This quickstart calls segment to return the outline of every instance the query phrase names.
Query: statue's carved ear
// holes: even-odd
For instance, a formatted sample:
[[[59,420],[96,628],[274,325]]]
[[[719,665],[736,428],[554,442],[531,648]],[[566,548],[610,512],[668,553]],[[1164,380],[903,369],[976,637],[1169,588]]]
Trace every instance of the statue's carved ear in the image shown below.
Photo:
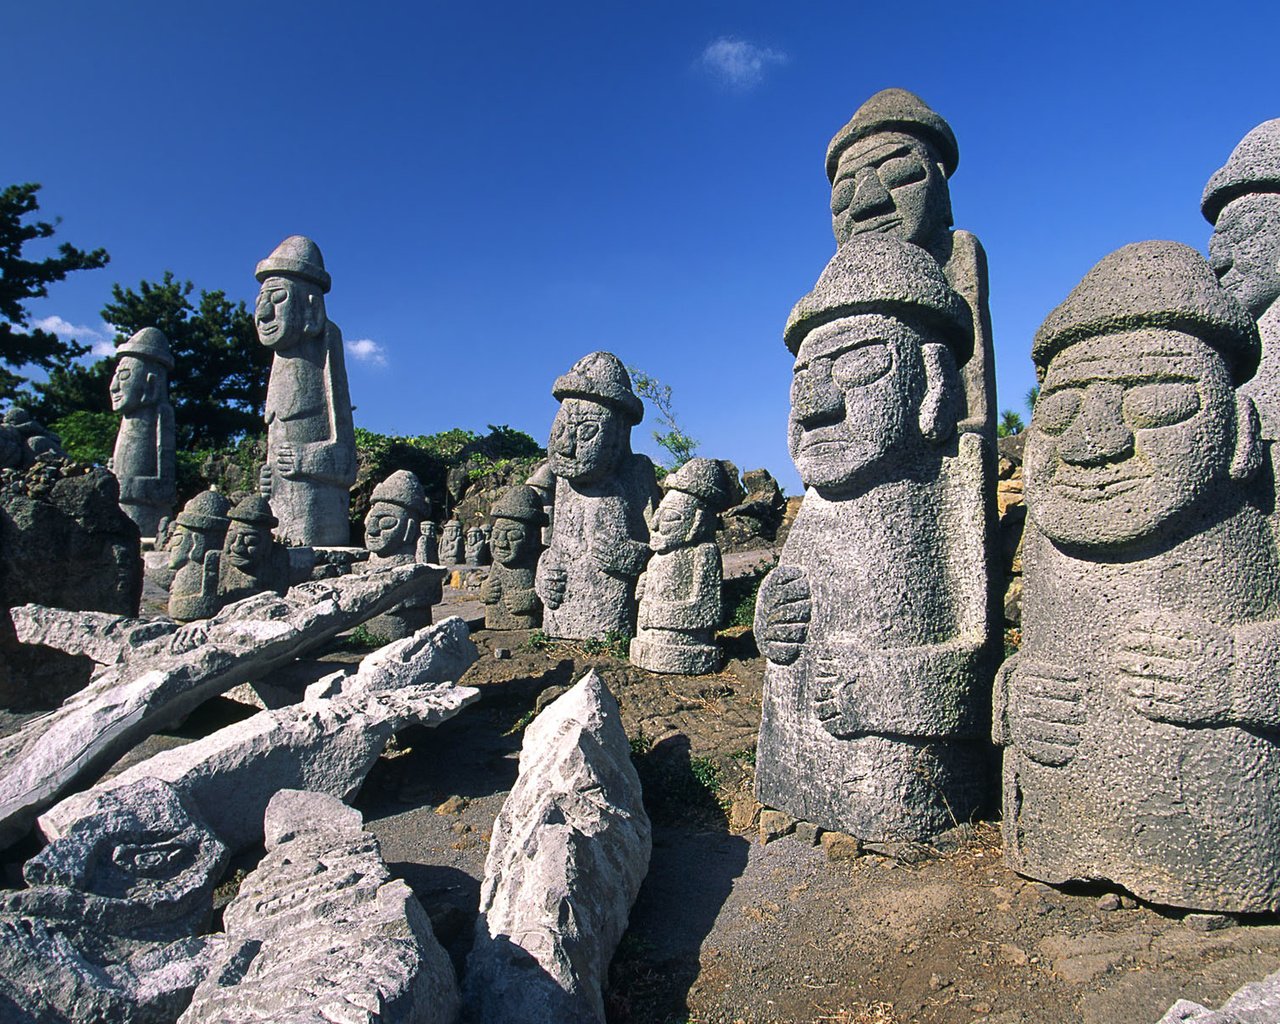
[[[323,332],[327,323],[327,317],[325,309],[323,296],[318,290],[308,289],[306,295],[306,312],[304,320],[304,333],[309,337],[317,336]]]
[[[940,443],[948,439],[954,432],[961,413],[961,388],[959,374],[953,355],[947,346],[937,343],[926,343],[922,347],[926,389],[919,411],[919,424],[922,435],[930,442]]]
[[[149,371],[146,375],[144,383],[144,402],[149,404],[158,401],[160,397],[160,384],[157,374]]]
[[[1230,468],[1230,478],[1239,481],[1246,481],[1252,478],[1261,467],[1263,456],[1263,447],[1259,439],[1260,431],[1259,417],[1254,403],[1251,397],[1237,393],[1236,398],[1236,439],[1235,450]]]

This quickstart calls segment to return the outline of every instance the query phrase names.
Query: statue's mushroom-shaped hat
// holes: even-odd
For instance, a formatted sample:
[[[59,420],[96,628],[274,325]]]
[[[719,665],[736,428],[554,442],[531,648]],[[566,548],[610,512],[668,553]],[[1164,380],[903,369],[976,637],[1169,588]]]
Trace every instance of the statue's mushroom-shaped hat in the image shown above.
[[[177,524],[193,529],[202,530],[225,530],[229,523],[230,502],[225,496],[215,490],[206,490],[198,494],[188,501],[176,517]]]
[[[887,132],[899,132],[919,138],[931,147],[942,164],[946,177],[950,177],[958,167],[959,154],[956,139],[948,123],[915,94],[901,88],[889,88],[875,94],[861,105],[850,120],[832,139],[827,150],[826,169],[829,180],[834,182],[841,155],[855,142],[872,135]]]
[[[972,318],[968,304],[952,289],[935,259],[918,246],[885,234],[856,235],[843,244],[824,269],[812,291],[801,299],[791,311],[784,333],[784,341],[791,353],[796,354],[804,337],[815,328],[838,319],[864,313],[883,313],[923,322],[940,333],[937,339],[953,351],[957,365],[964,365],[973,351]]]
[[[633,391],[629,374],[620,360],[611,353],[599,351],[588,354],[577,361],[569,372],[557,378],[553,387],[553,396],[559,400],[571,397],[586,399],[604,404],[618,411],[629,425],[636,425],[643,417],[643,404]]]
[[[528,485],[517,485],[506,490],[491,508],[491,514],[494,519],[508,519],[528,524],[541,526],[547,524],[547,517],[541,503],[541,499],[536,490]]]
[[[267,499],[258,493],[246,497],[234,506],[228,515],[231,520],[251,525],[274,529],[278,524],[278,520],[272,512]]]
[[[329,292],[331,285],[331,277],[325,269],[322,254],[315,242],[305,236],[293,235],[283,240],[268,257],[257,264],[255,277],[260,282],[271,276],[282,275],[297,277],[319,287],[324,294]]]
[[[1150,327],[1176,330],[1198,337],[1224,355],[1237,385],[1250,378],[1256,370],[1262,347],[1256,325],[1246,310],[1220,286],[1207,261],[1194,249],[1174,241],[1148,241],[1127,245],[1100,260],[1038,329],[1033,341],[1031,358],[1042,375],[1053,356],[1073,343],[1094,337]]]
[[[675,490],[689,494],[699,500],[711,511],[718,514],[735,502],[736,481],[732,482],[722,463],[716,460],[700,458],[690,460],[663,479],[662,486],[666,491]]]
[[[370,504],[382,502],[399,506],[413,513],[420,518],[424,518],[429,514],[430,505],[419,479],[412,471],[398,470],[390,475],[375,487],[371,495]]]
[[[1264,121],[1246,134],[1230,155],[1226,164],[1212,175],[1206,185],[1201,201],[1202,213],[1211,224],[1215,224],[1223,206],[1245,193],[1280,193],[1280,118]]]
[[[131,356],[156,363],[171,371],[175,366],[167,337],[156,327],[147,327],[137,332],[116,350],[117,356]]]

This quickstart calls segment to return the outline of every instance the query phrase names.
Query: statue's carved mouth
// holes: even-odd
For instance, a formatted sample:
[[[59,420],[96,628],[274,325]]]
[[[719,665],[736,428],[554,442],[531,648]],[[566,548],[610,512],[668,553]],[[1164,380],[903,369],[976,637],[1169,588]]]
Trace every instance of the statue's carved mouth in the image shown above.
[[[1073,474],[1065,480],[1060,473],[1054,480],[1053,486],[1056,491],[1070,500],[1087,502],[1107,500],[1137,488],[1147,479],[1146,475],[1129,473],[1122,476],[1109,473],[1093,475]]]
[[[257,324],[257,328],[260,333],[268,335],[276,333],[280,328],[280,324],[279,321],[267,324],[260,322]]]

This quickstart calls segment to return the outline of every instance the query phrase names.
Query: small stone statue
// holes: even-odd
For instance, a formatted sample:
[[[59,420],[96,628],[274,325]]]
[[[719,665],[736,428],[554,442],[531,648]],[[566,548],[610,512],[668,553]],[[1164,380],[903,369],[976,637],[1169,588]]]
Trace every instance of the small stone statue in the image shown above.
[[[419,546],[420,550],[420,561],[429,564],[440,564],[438,528],[433,520],[423,519],[420,525],[421,537]]]
[[[571,639],[597,638],[615,630],[631,634],[635,623],[635,581],[649,556],[647,519],[656,504],[657,489],[651,460],[631,452],[630,431],[643,417],[643,406],[622,363],[611,353],[595,352],[585,356],[555,382],[552,394],[561,401],[548,444],[551,470],[556,477],[552,542],[539,560],[535,587],[544,607],[544,629],[551,637]]]
[[[255,270],[261,288],[254,314],[259,340],[274,353],[266,401],[267,461],[260,478],[260,492],[268,497],[279,522],[279,534],[291,544],[307,546],[343,546],[349,543],[349,490],[356,477],[356,454],[352,413],[341,332],[326,316],[324,297],[332,285],[319,249],[310,239],[295,235],[285,239]]]
[[[431,563],[420,529],[430,511],[430,504],[417,476],[412,472],[401,470],[393,473],[374,489],[365,523],[365,544],[370,553],[369,560],[363,564],[363,571],[374,571],[388,566],[418,562]],[[432,622],[431,606],[443,599],[442,582],[438,575],[432,586],[367,623],[370,633],[392,640],[404,639]]]
[[[171,514],[176,497],[176,455],[173,410],[168,397],[168,375],[174,365],[167,337],[156,328],[143,328],[117,349],[119,361],[110,383],[111,408],[122,415],[113,455],[107,467],[119,480],[121,508],[137,524],[142,537],[156,537],[160,519]]]
[[[1180,243],[1155,241],[1126,246],[1101,260],[1036,332],[1032,353],[1042,385],[1025,445],[1024,480],[1028,519],[1023,545],[1024,579],[1021,648],[1001,668],[996,689],[994,739],[1004,747],[1004,830],[1008,863],[1021,873],[1044,881],[1109,880],[1150,902],[1209,911],[1274,913],[1280,906],[1280,661],[1280,557],[1253,484],[1263,460],[1254,405],[1241,386],[1258,367],[1260,342],[1252,317],[1218,285],[1203,257]]]
[[[846,241],[789,317],[784,340],[795,357],[788,446],[807,491],[776,568],[761,582],[755,617],[755,637],[766,662],[756,790],[760,802],[829,829],[877,840],[917,840],[942,831],[980,810],[993,786],[985,737],[995,653],[989,565],[989,458],[983,434],[955,432],[964,397],[958,367],[965,365],[972,339],[969,308],[928,253],[891,235],[864,234]]]
[[[661,481],[665,493],[653,518],[650,546],[654,553],[637,583],[638,631],[630,645],[629,660],[643,669],[660,673],[701,674],[717,670],[721,658],[713,636],[722,616],[722,559],[715,541],[717,517],[730,504],[732,488],[722,464],[710,459],[693,459]]]
[[[13,406],[5,412],[0,424],[0,468],[26,469],[42,455],[65,458],[60,439],[31,416],[24,408]]]
[[[478,526],[466,530],[465,549],[465,560],[467,565],[482,566],[490,564],[490,552],[488,539],[483,528]]]
[[[546,519],[541,498],[531,486],[515,486],[506,491],[493,507],[493,567],[481,588],[481,597],[486,606],[485,626],[489,629],[533,629],[542,624],[541,605],[534,587],[536,567],[542,547],[540,530]]]
[[[287,548],[272,535],[279,523],[266,499],[263,495],[250,495],[235,505],[229,513],[230,522],[220,558],[218,594],[221,607],[267,590],[283,596],[288,588],[289,566]]]
[[[970,307],[973,334],[972,355],[961,370],[966,403],[957,429],[985,434],[994,454],[996,410],[994,356],[991,334],[986,254],[975,234],[954,230],[948,180],[959,165],[958,145],[949,124],[912,92],[894,87],[877,93],[867,100],[830,142],[826,158],[827,175],[832,184],[831,208],[833,229],[838,246],[860,234],[887,233],[924,248],[938,261],[948,281]]]
[[[549,546],[551,541],[552,521],[552,512],[554,504],[555,484],[556,479],[551,470],[549,462],[544,462],[538,468],[527,480],[526,484],[534,489],[538,495],[542,506],[546,521],[542,529],[542,543],[543,547]]]
[[[464,537],[462,525],[458,520],[449,520],[442,525],[439,537],[438,548],[440,564],[447,565],[459,565],[464,563]]]
[[[1202,198],[1202,211],[1214,228],[1209,245],[1209,259],[1222,286],[1247,309],[1258,325],[1263,350],[1258,371],[1241,389],[1254,403],[1259,414],[1262,440],[1269,442],[1280,440],[1280,118],[1259,124],[1245,136],[1232,153],[1226,164],[1209,179]]]
[[[218,595],[218,581],[221,552],[229,524],[230,502],[217,491],[207,490],[198,494],[187,503],[175,518],[173,531],[167,549],[170,553],[169,568],[173,575],[169,590],[168,616],[176,621],[185,622],[211,617],[222,607]]]

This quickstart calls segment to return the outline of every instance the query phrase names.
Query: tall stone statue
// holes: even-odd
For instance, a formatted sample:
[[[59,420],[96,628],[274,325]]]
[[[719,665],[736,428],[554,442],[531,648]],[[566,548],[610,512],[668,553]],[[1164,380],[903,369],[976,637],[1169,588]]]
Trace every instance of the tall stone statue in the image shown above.
[[[375,571],[391,565],[434,562],[421,529],[430,512],[430,503],[416,474],[402,469],[393,473],[374,488],[365,524],[365,544],[371,555],[362,567],[364,571]],[[390,640],[404,639],[432,622],[431,607],[442,599],[442,572],[429,587],[367,623],[370,632]]]
[[[489,629],[532,629],[541,625],[541,604],[534,588],[536,567],[541,549],[541,528],[546,520],[541,498],[531,486],[515,486],[504,492],[491,510],[494,517],[492,540],[493,567],[481,588],[481,597],[486,606],[485,626]]]
[[[970,355],[970,310],[926,251],[890,235],[859,235],[845,243],[789,317],[784,340],[795,357],[788,445],[807,492],[776,567],[761,583],[754,632],[766,664],[756,792],[761,802],[822,826],[868,839],[920,840],[970,818],[994,788],[985,736],[995,655],[990,553],[989,459],[982,434],[955,432],[964,399],[959,369]]]
[[[289,566],[287,549],[272,534],[278,523],[265,497],[251,494],[235,505],[229,513],[229,523],[220,559],[218,592],[220,605],[225,605],[270,590],[282,596],[288,588]]]
[[[1232,153],[1226,164],[1209,179],[1202,197],[1202,211],[1214,228],[1209,245],[1210,262],[1222,286],[1245,307],[1258,324],[1263,351],[1257,372],[1241,389],[1252,399],[1259,413],[1262,438],[1268,442],[1280,441],[1280,118],[1259,124],[1245,136]]]
[[[221,552],[229,524],[230,501],[214,490],[207,490],[193,497],[177,515],[168,548],[170,554],[169,567],[173,575],[169,590],[168,613],[170,618],[182,622],[211,617],[221,608],[218,587]]]
[[[1147,242],[1123,247],[1096,265],[1037,331],[1032,353],[1042,385],[1025,446],[1024,481],[1028,520],[1023,542],[1022,648],[1002,666],[996,689],[994,737],[1004,748],[1004,830],[1008,863],[1021,873],[1048,882],[1107,879],[1154,903],[1224,912],[1275,912],[1280,905],[1280,558],[1252,483],[1263,461],[1254,406],[1242,387],[1258,365],[1260,343],[1253,319],[1218,284],[1203,257],[1177,242]]]
[[[948,180],[957,168],[959,155],[957,143],[949,124],[912,92],[892,87],[877,93],[865,102],[828,145],[825,168],[832,185],[831,205],[833,230],[839,246],[855,235],[886,233],[924,248],[939,262],[950,285],[969,305],[973,327],[972,355],[961,370],[965,401],[958,429],[963,432],[980,432],[994,447],[996,411],[994,358],[988,296],[988,278],[985,252],[976,236],[964,230],[954,230]]]
[[[356,454],[352,413],[341,332],[326,316],[324,296],[332,285],[319,249],[310,239],[297,235],[286,238],[255,270],[261,286],[254,315],[260,342],[274,352],[266,402],[267,461],[260,478],[260,489],[279,521],[278,533],[290,543],[309,546],[347,545],[349,541],[349,491],[356,478]]]
[[[447,521],[441,526],[438,543],[438,551],[440,564],[447,565],[458,565],[463,564],[465,555],[464,550],[465,543],[462,525],[457,519]]]
[[[719,514],[733,502],[732,487],[724,467],[713,459],[693,458],[661,482],[665,493],[654,515],[650,543],[653,554],[637,583],[638,631],[630,645],[629,660],[640,667],[656,673],[701,674],[717,670],[721,658],[713,637],[722,616],[722,559],[714,537]]]
[[[168,399],[168,375],[174,365],[167,338],[157,328],[143,328],[117,349],[119,360],[110,383],[111,408],[122,415],[113,455],[107,466],[119,480],[121,509],[138,525],[141,536],[156,537],[159,519],[172,513],[176,497],[176,454],[173,411]]]
[[[539,560],[535,587],[544,607],[544,629],[551,637],[571,639],[599,638],[612,631],[632,632],[635,624],[635,582],[649,556],[647,519],[656,504],[657,488],[651,461],[630,451],[630,431],[643,417],[643,406],[622,363],[611,353],[595,352],[583,357],[554,384],[552,394],[561,402],[548,443],[551,470],[556,477],[552,542]]]

